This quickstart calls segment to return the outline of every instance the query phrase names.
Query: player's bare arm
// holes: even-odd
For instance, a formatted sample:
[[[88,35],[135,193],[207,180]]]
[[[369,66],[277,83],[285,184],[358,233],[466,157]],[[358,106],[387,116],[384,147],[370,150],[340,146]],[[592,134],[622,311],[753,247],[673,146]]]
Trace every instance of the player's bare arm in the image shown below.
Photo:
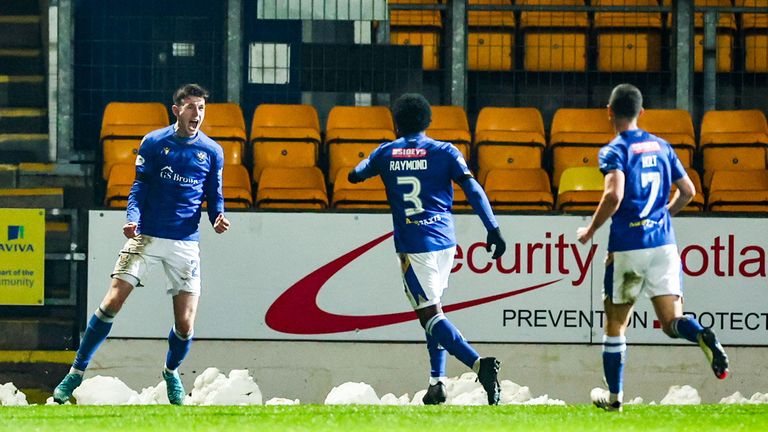
[[[686,206],[688,205],[695,195],[695,186],[688,176],[685,176],[675,181],[675,185],[677,186],[677,190],[667,206],[669,213],[674,216],[676,214]]]
[[[619,170],[613,170],[605,175],[604,192],[600,202],[591,220],[590,224],[586,227],[582,227],[577,230],[577,238],[580,243],[584,244],[591,240],[595,232],[618,210],[624,195],[624,189],[625,177],[623,172]]]

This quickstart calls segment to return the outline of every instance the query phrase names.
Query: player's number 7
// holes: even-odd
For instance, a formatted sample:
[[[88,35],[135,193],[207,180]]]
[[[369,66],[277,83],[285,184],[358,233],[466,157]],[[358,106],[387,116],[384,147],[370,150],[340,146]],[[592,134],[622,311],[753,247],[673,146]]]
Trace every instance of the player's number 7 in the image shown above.
[[[661,180],[661,176],[659,172],[643,172],[641,175],[641,187],[646,188],[649,184],[651,188],[650,194],[646,203],[639,216],[641,218],[645,218],[650,212],[657,198],[660,188]]]
[[[422,202],[418,195],[420,194],[421,188],[421,184],[418,178],[411,176],[405,176],[401,177],[397,177],[397,185],[408,185],[412,186],[411,191],[403,194],[403,200],[414,205],[414,208],[405,208],[405,216],[412,216],[423,212],[424,211]]]

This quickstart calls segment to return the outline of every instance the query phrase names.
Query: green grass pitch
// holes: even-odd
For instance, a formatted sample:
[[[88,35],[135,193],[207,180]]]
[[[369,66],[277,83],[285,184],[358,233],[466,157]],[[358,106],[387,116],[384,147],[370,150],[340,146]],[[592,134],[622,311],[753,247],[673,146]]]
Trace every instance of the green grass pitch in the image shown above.
[[[287,406],[208,407],[192,406],[52,406],[0,407],[0,431],[26,432],[39,431],[74,432],[97,431],[184,431],[421,431],[569,431],[646,431],[650,430],[753,431],[768,431],[768,405],[626,406],[624,413],[607,413],[588,405],[562,406],[501,406],[497,407],[435,406],[331,406],[309,405]]]

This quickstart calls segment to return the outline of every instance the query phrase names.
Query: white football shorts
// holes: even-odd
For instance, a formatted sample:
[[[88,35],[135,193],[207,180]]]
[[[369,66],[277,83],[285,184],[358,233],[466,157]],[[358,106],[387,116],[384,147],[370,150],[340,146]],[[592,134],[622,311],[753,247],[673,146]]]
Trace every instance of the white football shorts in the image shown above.
[[[653,248],[612,252],[606,260],[606,267],[603,297],[612,299],[613,304],[621,304],[634,303],[642,291],[650,298],[665,295],[674,295],[682,297],[681,262],[676,244],[670,244]]]
[[[141,286],[141,282],[147,272],[151,270],[158,263],[162,265],[167,278],[167,293],[174,296],[183,291],[199,296],[201,292],[201,282],[199,250],[199,243],[195,241],[187,241],[159,238],[140,234],[126,242],[120,253],[111,276],[125,281],[135,286]]]
[[[414,309],[420,309],[440,303],[443,292],[447,287],[450,273],[452,269],[456,246],[444,250],[420,253],[397,253],[400,261],[405,292]]]

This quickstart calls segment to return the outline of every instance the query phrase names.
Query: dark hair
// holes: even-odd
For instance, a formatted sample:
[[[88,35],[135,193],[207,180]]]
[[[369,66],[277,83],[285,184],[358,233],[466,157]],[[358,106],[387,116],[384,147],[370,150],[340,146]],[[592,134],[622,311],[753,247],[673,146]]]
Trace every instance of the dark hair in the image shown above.
[[[620,84],[615,87],[612,92],[609,101],[609,105],[616,117],[630,120],[635,118],[639,115],[642,108],[643,98],[639,89],[633,85],[629,84]]]
[[[174,93],[173,97],[173,101],[175,105],[180,106],[185,98],[192,96],[196,97],[200,97],[207,100],[209,94],[207,90],[198,84],[190,83],[180,86]]]
[[[415,93],[407,93],[400,96],[395,102],[392,109],[396,128],[401,135],[405,135],[422,132],[427,129],[431,121],[431,109],[429,103],[421,94]]]

